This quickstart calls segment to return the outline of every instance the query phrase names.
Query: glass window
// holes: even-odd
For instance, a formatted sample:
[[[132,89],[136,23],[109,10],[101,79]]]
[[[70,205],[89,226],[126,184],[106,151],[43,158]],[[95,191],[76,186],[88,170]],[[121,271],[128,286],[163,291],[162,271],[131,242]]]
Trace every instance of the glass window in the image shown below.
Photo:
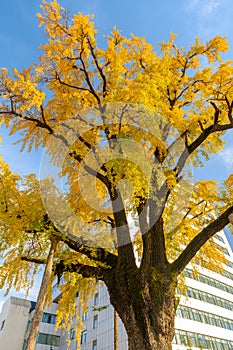
[[[60,337],[52,335],[50,335],[49,340],[49,345],[59,346],[60,344]]]
[[[39,333],[37,337],[37,343],[40,344],[47,344],[47,334],[41,333]]]
[[[93,319],[93,329],[97,328],[98,324],[98,315],[95,315]]]
[[[1,324],[0,331],[4,328],[5,320],[3,320]]]
[[[198,344],[203,347],[204,345],[205,347],[206,343],[204,336],[199,336],[198,339]]]
[[[94,297],[94,305],[98,305],[99,303],[99,293],[96,293]]]
[[[195,321],[199,321],[200,323],[201,319],[199,313],[194,311],[193,314],[193,318]]]
[[[215,233],[214,238],[215,238],[220,241],[220,242],[225,243],[224,240],[220,235],[216,234]]]
[[[82,330],[81,337],[80,343],[82,344],[85,344],[87,341],[87,332],[85,329],[83,332]]]
[[[43,313],[42,318],[42,322],[51,324],[55,324],[56,322],[56,315],[48,313]]]
[[[59,346],[60,344],[60,338],[59,336],[51,335],[52,334],[39,333],[37,337],[37,343],[40,344],[51,345],[55,346]]]
[[[82,321],[86,321],[88,317],[88,313],[86,312],[85,311],[82,315]]]
[[[92,344],[92,350],[97,350],[97,340],[94,340]]]
[[[70,331],[70,340],[71,340],[75,339],[76,333],[74,329],[72,328]]]
[[[181,312],[183,318],[186,318],[187,317],[187,313],[185,309],[182,309]]]

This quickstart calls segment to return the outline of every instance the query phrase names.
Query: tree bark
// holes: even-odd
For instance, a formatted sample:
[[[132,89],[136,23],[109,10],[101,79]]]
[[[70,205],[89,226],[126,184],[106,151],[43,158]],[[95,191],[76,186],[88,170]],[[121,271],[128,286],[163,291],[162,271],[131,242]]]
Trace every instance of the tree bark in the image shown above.
[[[27,341],[27,345],[26,350],[33,350],[35,349],[36,341],[42,314],[45,306],[45,303],[48,285],[49,282],[52,274],[52,270],[55,252],[58,244],[58,240],[53,240],[51,243],[50,249],[47,260],[42,280],[37,300],[34,315],[32,319],[32,321],[28,339]]]
[[[128,337],[128,350],[172,350],[172,342],[174,335],[174,324],[176,308],[175,301],[175,292],[177,279],[173,274],[169,272],[159,275],[151,268],[150,274],[143,286],[141,275],[139,271],[135,274],[130,275],[124,270],[116,272],[111,280],[106,283],[108,288],[111,302],[121,319],[125,327]]]

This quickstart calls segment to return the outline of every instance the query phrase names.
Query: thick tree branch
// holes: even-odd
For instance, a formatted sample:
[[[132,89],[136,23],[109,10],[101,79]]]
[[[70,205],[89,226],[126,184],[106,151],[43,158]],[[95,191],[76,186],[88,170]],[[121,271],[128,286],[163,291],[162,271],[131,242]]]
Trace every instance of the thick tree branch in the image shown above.
[[[103,269],[100,267],[86,265],[78,263],[71,263],[67,264],[62,260],[55,264],[55,275],[57,275],[59,279],[60,277],[64,272],[77,273],[81,274],[84,278],[95,278],[102,279],[103,277]]]
[[[233,213],[233,206],[231,206],[216,219],[203,229],[188,245],[180,255],[172,264],[172,270],[176,273],[178,274],[182,272],[185,267],[191,260],[205,243],[216,233],[223,229],[226,225],[230,223],[229,216],[229,215]]]
[[[140,230],[142,237],[143,249],[142,253],[141,270],[146,273],[149,271],[151,264],[151,252],[152,248],[151,235],[151,231],[149,230],[148,219],[148,210],[147,212],[148,205],[147,201],[141,199],[141,202],[137,209],[139,224]]]
[[[25,261],[37,264],[46,264],[46,259],[39,258],[35,257],[23,256],[21,258],[22,261]]]
[[[166,253],[165,239],[164,232],[164,228],[163,221],[161,213],[158,212],[159,209],[157,203],[153,199],[149,199],[149,223],[151,234],[152,247],[151,254],[151,260],[152,266],[156,267],[159,271],[164,272],[162,269],[166,268],[168,264]]]
[[[53,223],[49,218],[47,214],[45,214],[44,219],[44,227],[47,229],[53,227],[53,232],[52,236],[53,236],[55,240],[58,240],[64,243],[71,249],[77,252],[86,256],[90,259],[100,263],[104,264],[109,267],[114,267],[117,262],[117,256],[108,251],[103,248],[98,248],[88,246],[88,241],[86,242],[75,235],[70,233],[62,234],[62,232],[56,228],[56,227]],[[45,260],[37,257],[31,257],[25,254],[21,259],[25,261],[34,262],[34,263],[43,264]],[[35,233],[33,231],[29,232],[27,233]]]
[[[125,263],[129,266],[136,268],[135,258],[129,228],[128,222],[125,210],[123,201],[119,190],[115,188],[114,191],[110,189],[109,193],[112,203],[113,215],[114,217],[117,236],[118,254],[118,262],[120,265]]]
[[[203,132],[198,136],[196,140],[191,143],[182,153],[177,163],[176,168],[177,174],[180,174],[183,169],[186,162],[189,156],[207,139],[209,135],[210,135],[215,132],[219,132],[224,131],[231,129],[233,129],[233,123],[230,123],[222,125],[216,124],[214,124],[203,130]],[[215,120],[217,117],[215,112],[215,114]]]
[[[108,268],[111,267],[111,268],[115,266],[117,262],[117,256],[107,251],[103,248],[98,248],[88,247],[87,245],[80,243],[78,237],[72,234],[68,233],[68,234],[62,236],[58,235],[59,239],[65,243],[69,248],[77,252],[85,255],[90,259],[100,263],[105,264]]]
[[[103,175],[99,172],[87,165],[83,162],[83,167],[87,172],[89,174],[98,179],[106,186],[109,191],[110,188],[110,182],[109,182],[107,177]],[[73,151],[69,153],[70,157],[71,157],[76,160],[80,163],[83,161],[82,157],[74,151]],[[104,169],[104,166],[100,167],[103,169]]]

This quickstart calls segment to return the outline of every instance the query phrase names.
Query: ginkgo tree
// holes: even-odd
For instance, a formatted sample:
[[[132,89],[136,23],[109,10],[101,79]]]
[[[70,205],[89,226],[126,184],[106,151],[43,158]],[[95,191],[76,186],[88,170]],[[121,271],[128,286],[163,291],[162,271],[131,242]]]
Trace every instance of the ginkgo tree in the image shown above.
[[[78,289],[86,288],[84,281],[102,280],[107,287],[111,302],[127,330],[129,350],[171,350],[174,333],[174,321],[178,299],[176,294],[179,278],[186,265],[195,260],[204,267],[216,269],[216,256],[227,264],[211,237],[230,223],[232,212],[232,176],[220,187],[216,181],[192,181],[192,166],[199,167],[213,154],[220,153],[224,145],[223,134],[233,128],[233,109],[232,61],[224,61],[220,55],[229,49],[226,38],[218,36],[205,43],[197,39],[191,48],[177,47],[174,34],[167,43],[161,43],[159,54],[142,38],[132,36],[126,39],[116,27],[100,47],[97,43],[98,35],[92,17],[80,13],[72,16],[55,1],[49,3],[44,1],[38,18],[49,40],[41,46],[42,54],[36,63],[21,71],[2,68],[0,74],[1,118],[12,134],[21,132],[22,150],[42,147],[46,150],[41,162],[41,184],[29,176],[25,192],[17,183],[17,174],[4,183],[1,200],[2,254],[4,272],[1,286],[24,285],[38,269],[38,263],[44,263],[52,237],[59,241],[54,257],[54,275],[65,276],[61,306],[68,318]],[[20,194],[22,207],[16,204]],[[11,266],[19,261],[15,271]],[[17,210],[24,208],[24,215]],[[59,175],[63,180],[63,185],[59,181]],[[10,216],[8,208],[13,208]]]

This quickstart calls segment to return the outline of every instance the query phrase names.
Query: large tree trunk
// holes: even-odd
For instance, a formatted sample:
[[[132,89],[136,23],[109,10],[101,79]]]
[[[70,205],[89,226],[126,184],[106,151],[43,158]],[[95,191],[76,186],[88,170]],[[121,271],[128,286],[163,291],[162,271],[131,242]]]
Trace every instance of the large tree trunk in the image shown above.
[[[115,308],[123,322],[128,336],[128,350],[171,350],[174,333],[175,305],[175,297],[176,279],[171,274],[157,275],[152,270],[147,281],[144,281],[139,271],[132,276],[122,271],[122,273],[117,273],[111,281],[107,285],[110,296],[111,303]],[[115,277],[119,283],[114,283]]]

